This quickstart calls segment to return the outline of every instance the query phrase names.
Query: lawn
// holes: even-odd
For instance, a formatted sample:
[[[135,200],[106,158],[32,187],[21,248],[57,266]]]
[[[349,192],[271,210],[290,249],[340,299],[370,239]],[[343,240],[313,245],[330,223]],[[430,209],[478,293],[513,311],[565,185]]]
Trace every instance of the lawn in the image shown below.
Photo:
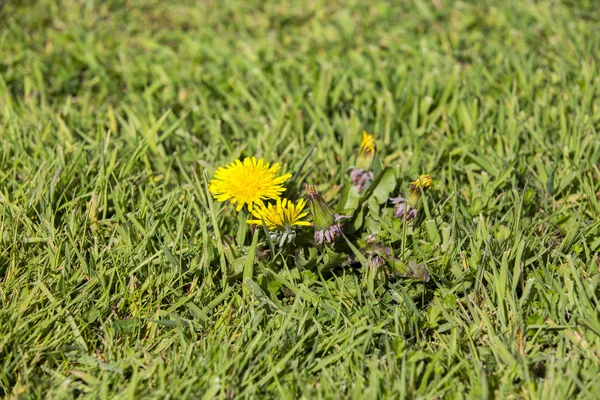
[[[600,388],[600,10],[594,0],[480,1],[421,0],[399,1],[253,0],[190,1],[130,0],[3,0],[0,13],[0,398],[308,398],[598,398]],[[314,245],[313,227],[298,227],[282,246],[264,225],[248,226],[249,212],[212,197],[209,188],[217,168],[252,155],[280,165],[290,200],[306,199],[305,183],[313,184],[330,207],[349,216],[337,242]],[[372,185],[356,196],[348,173],[358,158],[363,129],[376,138]],[[395,207],[387,198],[402,195],[421,174],[430,174],[433,182],[417,203],[418,216],[410,221],[394,217]],[[393,255],[373,265],[372,241]]]

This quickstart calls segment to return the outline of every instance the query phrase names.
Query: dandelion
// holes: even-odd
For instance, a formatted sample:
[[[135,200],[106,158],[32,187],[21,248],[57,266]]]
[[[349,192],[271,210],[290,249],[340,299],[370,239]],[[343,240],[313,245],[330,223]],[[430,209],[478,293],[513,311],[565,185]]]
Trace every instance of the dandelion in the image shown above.
[[[310,226],[310,223],[302,220],[309,213],[304,211],[306,204],[305,199],[300,199],[295,206],[291,200],[278,198],[276,204],[260,204],[252,210],[252,214],[256,219],[246,221],[248,224],[257,225],[264,223],[268,230],[271,231],[270,236],[272,240],[282,247],[287,243],[291,243],[296,237],[296,233],[293,227]]]
[[[358,158],[356,168],[366,170],[370,168],[375,155],[376,148],[375,143],[375,137],[369,134],[365,131],[363,131],[362,140],[360,146]]]
[[[376,149],[375,144],[375,137],[369,134],[364,130],[357,160],[356,167],[351,169],[350,177],[353,184],[359,192],[368,186],[373,179],[373,172],[368,170],[370,169],[374,158]]]
[[[279,163],[274,163],[272,166],[261,158],[251,157],[246,157],[243,161],[237,160],[225,167],[219,167],[209,185],[209,190],[218,202],[223,202],[228,200],[233,204],[237,204],[236,211],[240,211],[244,205],[248,205],[248,210],[252,212],[254,204],[262,204],[263,200],[272,199],[278,199],[281,194],[286,189],[281,185],[293,175],[287,174],[277,177],[276,174],[280,168]]]
[[[318,192],[316,190],[313,185],[306,184],[305,187],[313,220],[313,224],[315,230],[314,234],[315,242],[320,245],[326,240],[327,242],[332,243],[336,241],[341,235],[341,226],[339,222],[344,219],[350,217],[340,215],[333,212],[333,211]]]
[[[418,203],[422,193],[424,191],[432,185],[432,177],[427,174],[425,175],[420,175],[418,179],[411,183],[407,198],[399,197],[389,199],[396,207],[394,217],[403,219],[405,221],[411,220],[417,217],[418,213]]]
[[[303,211],[306,205],[306,200],[300,199],[296,205],[287,199],[277,199],[276,204],[260,204],[252,210],[252,215],[257,219],[245,221],[249,224],[260,225],[264,222],[268,230],[290,230],[295,226],[310,226],[310,223],[302,220],[308,213]]]
[[[432,177],[428,174],[423,174],[425,175],[420,175],[418,179],[413,182],[412,182],[411,186],[415,188],[415,189],[419,189],[421,188],[425,189],[431,186],[432,184]]]

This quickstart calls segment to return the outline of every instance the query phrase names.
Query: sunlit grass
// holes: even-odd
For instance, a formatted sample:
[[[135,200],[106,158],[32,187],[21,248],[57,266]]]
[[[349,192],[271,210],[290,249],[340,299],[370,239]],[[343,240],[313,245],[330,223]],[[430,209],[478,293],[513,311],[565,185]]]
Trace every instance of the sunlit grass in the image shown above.
[[[600,235],[600,95],[598,9],[593,1],[408,1],[404,2],[258,1],[7,1],[0,20],[0,397],[56,398],[88,395],[93,398],[225,398],[230,397],[325,398],[476,397],[595,398],[600,374],[599,263]],[[399,187],[406,188],[423,173],[434,177],[414,227],[402,226],[390,211],[377,225],[383,239],[397,244],[399,264],[425,264],[432,278],[427,283],[373,272],[360,266],[338,267],[344,260],[334,253],[310,248],[312,258],[289,265],[253,244],[246,216],[208,196],[208,184],[217,167],[251,155],[278,162],[291,177],[284,196],[295,200],[304,194],[304,183],[313,183],[326,200],[337,202],[348,168],[354,164],[364,129],[376,137],[379,163],[399,171]]]

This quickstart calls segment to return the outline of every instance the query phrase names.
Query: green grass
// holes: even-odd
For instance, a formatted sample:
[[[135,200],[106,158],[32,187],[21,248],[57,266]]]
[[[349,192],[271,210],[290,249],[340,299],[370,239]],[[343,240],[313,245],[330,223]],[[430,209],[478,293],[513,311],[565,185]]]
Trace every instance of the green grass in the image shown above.
[[[6,1],[0,19],[0,397],[13,398],[265,398],[485,398],[596,398],[600,373],[600,136],[599,11],[595,1],[428,1],[267,1],[52,0]],[[373,280],[362,267],[339,267],[328,255],[311,264],[290,264],[285,256],[270,258],[258,247],[254,260],[251,234],[231,206],[215,203],[206,195],[204,175],[237,158],[256,154],[281,163],[286,171],[296,172],[310,148],[317,145],[289,192],[299,194],[303,181],[311,181],[333,202],[365,129],[377,136],[379,157],[396,171],[400,189],[421,173],[430,173],[435,181],[413,230],[393,242],[401,260],[427,264],[430,282],[380,276]],[[390,219],[381,222],[381,236],[398,235]],[[254,269],[251,281],[234,276],[238,267]]]

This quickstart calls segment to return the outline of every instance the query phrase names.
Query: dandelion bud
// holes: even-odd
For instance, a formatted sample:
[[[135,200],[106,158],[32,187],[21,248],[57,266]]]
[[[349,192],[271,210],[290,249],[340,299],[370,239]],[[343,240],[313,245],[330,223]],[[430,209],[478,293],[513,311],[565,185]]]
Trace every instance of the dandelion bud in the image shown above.
[[[395,213],[395,217],[403,220],[408,221],[417,217],[418,203],[422,193],[424,191],[432,185],[432,177],[427,174],[425,175],[421,175],[416,181],[412,182],[406,198],[400,197],[390,198],[391,202],[396,205]]]
[[[375,143],[375,137],[369,134],[365,131],[363,131],[363,134],[356,165],[356,169],[361,170],[369,170],[375,155],[376,148]]]
[[[411,186],[409,190],[407,201],[407,205],[413,208],[416,208],[422,192],[432,185],[432,177],[428,174],[420,175],[418,179],[411,183]]]
[[[326,230],[335,223],[335,219],[333,211],[318,192],[316,190],[313,185],[306,184],[305,187],[307,194],[310,209],[313,219],[314,228],[319,231]]]
[[[332,243],[336,241],[342,234],[340,221],[351,217],[337,214],[334,214],[333,210],[329,207],[325,201],[316,191],[314,186],[306,184],[305,186],[309,203],[310,210],[313,217],[314,233],[315,242],[320,245],[325,241]]]

